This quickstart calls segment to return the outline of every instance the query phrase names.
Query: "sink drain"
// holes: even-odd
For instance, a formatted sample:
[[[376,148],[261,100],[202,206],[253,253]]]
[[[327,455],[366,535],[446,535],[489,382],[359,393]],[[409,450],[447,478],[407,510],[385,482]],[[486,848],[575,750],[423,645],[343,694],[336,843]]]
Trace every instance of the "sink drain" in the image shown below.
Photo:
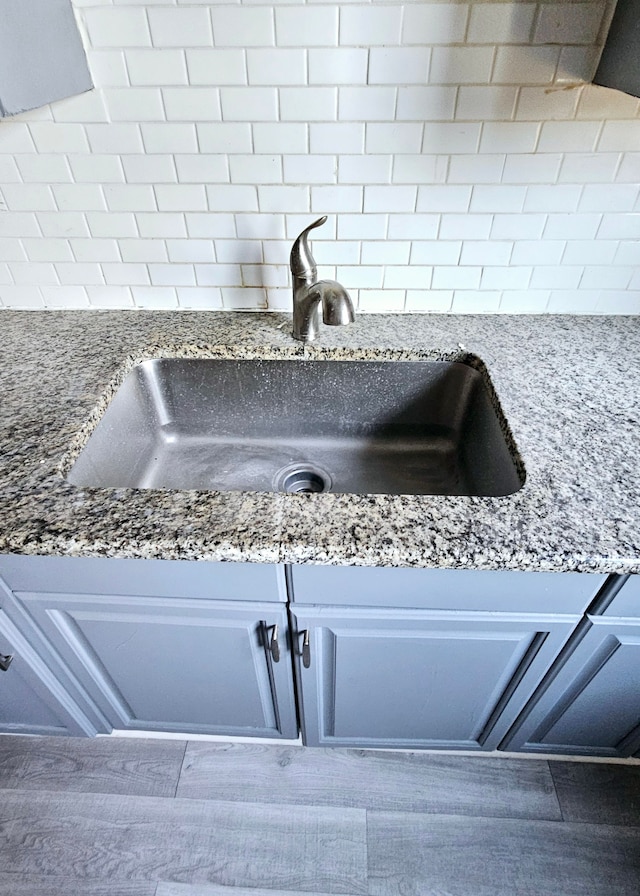
[[[277,474],[275,482],[276,490],[291,493],[303,494],[322,493],[330,490],[331,480],[328,474],[319,468],[311,465],[297,465],[286,467]]]

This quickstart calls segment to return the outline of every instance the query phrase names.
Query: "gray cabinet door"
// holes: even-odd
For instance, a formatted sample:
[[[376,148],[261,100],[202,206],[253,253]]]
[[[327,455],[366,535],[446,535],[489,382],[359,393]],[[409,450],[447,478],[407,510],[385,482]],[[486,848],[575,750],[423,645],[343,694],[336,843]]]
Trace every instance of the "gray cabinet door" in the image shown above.
[[[28,642],[1,610],[0,612],[0,653],[5,661],[6,670],[0,670],[0,733],[54,735],[72,735],[95,734],[95,730],[58,683],[30,646]],[[13,658],[8,664],[7,657]]]
[[[537,617],[482,613],[451,613],[390,609],[356,609],[295,606],[294,640],[305,744],[315,745],[482,750],[495,749],[578,621],[571,617]]]
[[[68,595],[21,592],[17,595],[114,728],[296,738],[297,728],[285,607],[279,604],[144,597]],[[274,625],[278,627],[278,651],[273,648]]]
[[[544,684],[504,744],[504,749],[534,752],[551,752],[619,757],[633,755],[640,747],[640,623],[636,620],[607,619],[603,617],[590,617],[567,647]]]

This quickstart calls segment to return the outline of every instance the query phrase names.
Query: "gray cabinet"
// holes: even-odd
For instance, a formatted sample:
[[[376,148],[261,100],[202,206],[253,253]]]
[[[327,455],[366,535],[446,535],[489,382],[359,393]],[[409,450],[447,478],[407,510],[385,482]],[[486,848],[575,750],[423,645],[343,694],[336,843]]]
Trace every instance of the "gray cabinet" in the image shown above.
[[[304,742],[310,745],[487,750],[496,748],[579,621],[583,611],[604,581],[604,577],[535,574],[313,567],[295,567],[292,572],[294,639]],[[556,613],[531,612],[536,606],[556,606]],[[573,613],[557,613],[567,605]]]
[[[297,730],[285,607],[275,603],[194,600],[187,598],[166,598],[20,592],[18,596],[60,656],[113,728],[290,738],[296,738]]]
[[[4,612],[0,610],[0,652],[3,661],[0,670],[0,733],[56,735],[96,734],[96,730],[71,699],[25,638]]]
[[[503,744],[504,749],[524,751],[623,757],[635,754],[640,750],[640,578],[633,576],[619,589],[611,588],[612,600],[605,596],[599,608],[582,622]]]

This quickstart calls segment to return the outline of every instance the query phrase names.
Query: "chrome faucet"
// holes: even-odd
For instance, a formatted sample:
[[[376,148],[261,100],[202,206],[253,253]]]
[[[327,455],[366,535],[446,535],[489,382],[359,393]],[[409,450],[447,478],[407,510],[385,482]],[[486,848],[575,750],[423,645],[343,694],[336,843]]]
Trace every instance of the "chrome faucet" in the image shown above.
[[[332,280],[317,281],[317,268],[308,244],[308,234],[310,230],[325,223],[328,217],[323,216],[303,230],[294,243],[291,251],[290,262],[293,285],[293,338],[303,341],[313,341],[318,334],[320,326],[320,304],[322,304],[324,323],[330,325],[345,325],[354,321],[355,315],[353,304],[349,295],[341,284]]]

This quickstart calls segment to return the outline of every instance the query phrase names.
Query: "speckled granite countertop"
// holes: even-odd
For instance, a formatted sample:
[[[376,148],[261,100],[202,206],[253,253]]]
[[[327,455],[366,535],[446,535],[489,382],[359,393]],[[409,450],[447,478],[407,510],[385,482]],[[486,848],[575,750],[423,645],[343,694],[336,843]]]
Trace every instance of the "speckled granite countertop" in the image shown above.
[[[0,311],[3,335],[0,362],[0,553],[298,562],[370,565],[640,573],[640,317],[585,317],[361,315],[352,327],[325,329],[317,343],[306,348],[292,341],[288,315],[215,312],[23,312]],[[136,360],[162,356],[212,357],[411,358],[454,357],[464,350],[477,354],[486,364],[526,468],[526,483],[518,493],[502,498],[315,495],[76,488],[59,473],[64,460],[86,435],[88,423]]]

